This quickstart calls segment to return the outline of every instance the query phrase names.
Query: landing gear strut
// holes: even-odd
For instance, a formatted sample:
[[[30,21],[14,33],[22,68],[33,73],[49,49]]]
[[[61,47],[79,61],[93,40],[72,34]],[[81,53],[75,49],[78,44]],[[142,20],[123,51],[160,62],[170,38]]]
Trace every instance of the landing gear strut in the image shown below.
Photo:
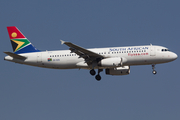
[[[153,71],[152,72],[154,75],[158,73],[157,72],[155,69],[155,65],[153,63],[152,67]]]
[[[98,69],[98,73],[95,77],[97,81],[100,81],[101,80],[101,76],[98,74],[104,70],[102,69]]]
[[[101,77],[99,73],[103,71],[103,69],[98,69],[98,73],[95,77],[97,81],[100,81],[101,79]],[[93,68],[91,71],[90,69],[90,73],[93,77],[96,73],[96,72]]]

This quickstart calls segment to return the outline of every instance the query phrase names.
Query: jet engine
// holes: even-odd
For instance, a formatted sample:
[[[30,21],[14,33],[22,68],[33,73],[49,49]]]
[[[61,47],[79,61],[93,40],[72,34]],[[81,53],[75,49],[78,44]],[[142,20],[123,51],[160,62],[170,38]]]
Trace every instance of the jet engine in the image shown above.
[[[110,58],[102,59],[98,64],[98,66],[105,67],[109,67],[120,66],[121,65],[121,61],[122,61],[120,57],[113,57],[115,58]]]
[[[107,75],[128,75],[130,72],[130,67],[128,66],[122,66],[124,67],[111,68],[107,68],[105,72],[106,72]]]
[[[122,57],[114,57],[113,58],[109,58],[101,59],[103,60],[99,61],[98,66],[103,67],[117,67],[115,66],[119,67],[117,66],[122,66],[123,64],[124,63],[128,60]]]

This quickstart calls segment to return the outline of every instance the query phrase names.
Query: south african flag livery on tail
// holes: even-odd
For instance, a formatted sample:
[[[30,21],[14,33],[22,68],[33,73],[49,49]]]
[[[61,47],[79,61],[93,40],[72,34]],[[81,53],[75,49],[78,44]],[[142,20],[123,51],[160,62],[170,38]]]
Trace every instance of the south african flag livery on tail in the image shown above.
[[[7,28],[11,42],[13,50],[15,54],[27,53],[34,52],[40,52],[40,50],[36,49],[26,37],[22,34],[18,28],[14,26],[9,26],[11,27],[7,27]]]

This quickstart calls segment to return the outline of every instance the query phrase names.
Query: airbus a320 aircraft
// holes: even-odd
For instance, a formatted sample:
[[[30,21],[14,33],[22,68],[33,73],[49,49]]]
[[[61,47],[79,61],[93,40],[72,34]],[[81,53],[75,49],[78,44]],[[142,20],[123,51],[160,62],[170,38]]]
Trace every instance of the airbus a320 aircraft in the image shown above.
[[[156,64],[166,63],[175,60],[178,56],[165,47],[153,45],[136,46],[118,47],[100,48],[86,49],[72,43],[61,40],[61,43],[67,45],[69,48],[69,50],[46,51],[41,51],[35,48],[27,38],[14,26],[9,26],[11,27],[7,27],[12,46],[14,52],[3,52],[8,55],[3,59],[5,60],[17,63],[34,66],[46,68],[59,69],[89,69],[92,76],[96,75],[95,77],[99,82],[101,79],[100,72],[102,72],[104,68],[107,75],[128,75],[130,72],[130,66],[137,65],[152,65],[153,74],[156,74],[155,67]],[[98,70],[97,76],[95,69],[99,69]]]

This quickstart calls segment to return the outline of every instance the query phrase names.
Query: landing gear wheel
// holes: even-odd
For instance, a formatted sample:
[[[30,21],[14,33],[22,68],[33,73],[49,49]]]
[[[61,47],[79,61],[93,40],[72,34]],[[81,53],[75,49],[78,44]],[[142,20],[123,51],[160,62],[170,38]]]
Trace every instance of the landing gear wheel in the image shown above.
[[[152,72],[154,75],[157,74],[157,71],[153,70]]]
[[[152,67],[153,71],[152,72],[154,75],[158,73],[157,72],[155,69],[155,64],[153,64]]]
[[[91,71],[90,69],[90,73],[93,77],[96,73],[96,72],[93,68]]]
[[[96,80],[99,81],[101,80],[101,76],[99,74],[95,76]]]

